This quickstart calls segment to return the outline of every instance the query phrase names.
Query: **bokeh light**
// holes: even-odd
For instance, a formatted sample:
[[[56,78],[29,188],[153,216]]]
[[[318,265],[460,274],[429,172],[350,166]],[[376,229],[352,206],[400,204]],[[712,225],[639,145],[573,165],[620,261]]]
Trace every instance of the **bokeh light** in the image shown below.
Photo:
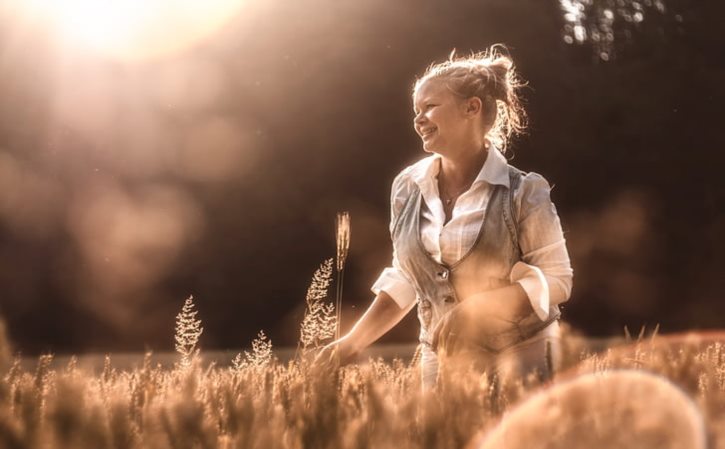
[[[242,0],[206,0],[202,2],[194,0],[128,0],[113,2],[106,2],[91,0],[14,0],[18,13],[29,14],[41,20],[57,32],[60,38],[68,41],[73,45],[84,46],[110,57],[128,61],[136,61],[173,54],[197,44],[223,27],[241,8]]]

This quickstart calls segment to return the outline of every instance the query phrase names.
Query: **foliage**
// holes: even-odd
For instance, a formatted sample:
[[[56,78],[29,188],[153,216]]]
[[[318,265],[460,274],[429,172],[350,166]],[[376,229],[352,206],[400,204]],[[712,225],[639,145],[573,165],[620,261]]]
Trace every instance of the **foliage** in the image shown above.
[[[179,364],[181,367],[188,368],[199,351],[198,345],[199,339],[203,331],[200,319],[196,319],[197,312],[193,300],[193,296],[189,296],[185,301],[181,311],[176,317],[175,338],[175,347],[181,358]]]

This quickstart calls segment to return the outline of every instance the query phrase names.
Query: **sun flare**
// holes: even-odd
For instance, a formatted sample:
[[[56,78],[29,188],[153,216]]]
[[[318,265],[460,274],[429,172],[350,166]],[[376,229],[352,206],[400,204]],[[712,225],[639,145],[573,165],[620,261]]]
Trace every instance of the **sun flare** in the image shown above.
[[[130,0],[107,2],[93,0],[23,0],[21,9],[43,19],[58,36],[74,46],[88,47],[108,56],[126,60],[146,59],[177,52],[190,47],[222,28],[240,9],[242,0]]]

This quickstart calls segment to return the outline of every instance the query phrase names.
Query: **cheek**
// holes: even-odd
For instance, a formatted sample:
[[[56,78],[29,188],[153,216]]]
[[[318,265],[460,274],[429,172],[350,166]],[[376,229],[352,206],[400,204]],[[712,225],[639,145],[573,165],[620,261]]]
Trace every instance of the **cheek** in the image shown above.
[[[440,126],[441,125],[446,123],[446,115],[443,111],[435,110],[430,113],[428,117],[430,121],[435,123]]]

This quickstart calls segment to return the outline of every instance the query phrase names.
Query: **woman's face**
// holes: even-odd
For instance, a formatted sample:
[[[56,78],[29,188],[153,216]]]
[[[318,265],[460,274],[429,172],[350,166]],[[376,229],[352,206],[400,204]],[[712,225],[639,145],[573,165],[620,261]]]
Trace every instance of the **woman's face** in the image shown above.
[[[456,96],[440,80],[430,79],[423,82],[414,93],[413,99],[414,107],[414,129],[423,141],[423,149],[427,152],[446,153],[464,146],[465,140],[471,138],[471,125],[470,114],[466,111],[467,102]]]

